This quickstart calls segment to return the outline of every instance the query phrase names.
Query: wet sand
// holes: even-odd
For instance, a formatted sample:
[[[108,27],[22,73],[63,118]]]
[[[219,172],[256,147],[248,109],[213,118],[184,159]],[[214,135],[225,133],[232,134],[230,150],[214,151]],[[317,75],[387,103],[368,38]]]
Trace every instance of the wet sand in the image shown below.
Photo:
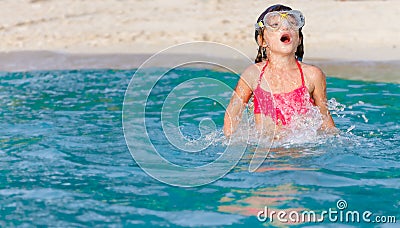
[[[51,70],[86,69],[136,69],[153,55],[150,54],[78,54],[44,51],[33,51],[29,52],[25,51],[23,52],[0,53],[0,71],[7,71],[11,72],[22,71]],[[344,61],[305,59],[304,62],[318,66],[330,77],[335,77],[356,80],[385,82],[400,83],[400,61]],[[172,60],[178,63],[185,62],[188,58],[188,54],[168,54],[158,61],[157,67],[165,67],[170,65]],[[248,66],[247,62],[227,57],[220,56],[216,62],[220,62],[235,66],[232,70],[239,73],[243,71]],[[204,64],[198,67],[210,68],[214,70],[223,70],[222,68]],[[199,55],[200,60],[203,57]],[[188,66],[193,68],[193,65]]]

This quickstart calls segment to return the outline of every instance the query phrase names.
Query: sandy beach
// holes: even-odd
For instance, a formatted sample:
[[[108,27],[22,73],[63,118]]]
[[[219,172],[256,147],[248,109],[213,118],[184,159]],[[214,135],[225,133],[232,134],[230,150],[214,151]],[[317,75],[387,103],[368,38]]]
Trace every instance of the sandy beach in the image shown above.
[[[268,6],[278,2],[268,1],[188,0],[183,1],[107,0],[0,0],[0,11],[3,16],[0,22],[0,30],[2,37],[0,44],[0,70],[7,71],[45,69],[82,68],[132,68],[140,66],[149,56],[173,45],[195,41],[208,41],[221,43],[239,50],[253,60],[257,48],[254,38],[254,24],[259,14]],[[306,24],[303,30],[305,37],[305,62],[322,63],[326,69],[333,69],[332,65],[353,62],[368,64],[369,67],[383,63],[398,70],[400,58],[400,26],[396,21],[400,11],[400,1],[392,0],[358,0],[348,1],[328,0],[324,1],[312,0],[297,1],[293,0],[283,0],[279,2],[288,5],[303,12],[306,18]],[[209,50],[210,55],[229,59],[229,56]],[[387,81],[400,81],[393,76]],[[366,69],[362,65],[361,70]]]

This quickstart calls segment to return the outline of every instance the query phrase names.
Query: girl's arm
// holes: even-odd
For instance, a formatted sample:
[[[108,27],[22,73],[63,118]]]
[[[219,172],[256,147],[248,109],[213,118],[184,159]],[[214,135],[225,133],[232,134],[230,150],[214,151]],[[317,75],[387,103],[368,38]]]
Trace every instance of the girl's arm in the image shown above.
[[[251,96],[252,92],[251,85],[249,85],[249,81],[253,78],[254,73],[259,72],[258,68],[249,67],[241,76],[237,84],[228,106],[225,113],[224,120],[224,125],[223,130],[226,137],[228,137],[234,133],[241,119],[243,111]]]
[[[313,77],[312,77],[314,84],[314,89],[312,95],[316,105],[318,106],[323,118],[323,122],[321,128],[321,130],[336,130],[336,128],[327,106],[326,85],[326,78],[325,74],[318,68],[316,66],[314,70],[313,68]]]

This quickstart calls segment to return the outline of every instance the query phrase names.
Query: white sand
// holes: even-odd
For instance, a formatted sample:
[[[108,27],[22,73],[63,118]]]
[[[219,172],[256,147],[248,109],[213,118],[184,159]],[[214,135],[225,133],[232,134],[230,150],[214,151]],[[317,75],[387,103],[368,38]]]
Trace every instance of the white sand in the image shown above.
[[[0,51],[4,53],[16,51],[35,51],[42,50],[73,53],[154,53],[175,44],[186,42],[204,40],[224,43],[240,50],[252,58],[256,55],[256,46],[254,39],[254,24],[258,16],[267,6],[276,3],[276,1],[210,0],[89,0],[1,0],[0,5],[0,30],[1,34]],[[397,19],[400,14],[400,1],[394,0],[357,1],[317,0],[281,0],[280,2],[302,11],[306,17],[306,26],[304,26],[306,59],[361,60],[400,60],[400,24]]]

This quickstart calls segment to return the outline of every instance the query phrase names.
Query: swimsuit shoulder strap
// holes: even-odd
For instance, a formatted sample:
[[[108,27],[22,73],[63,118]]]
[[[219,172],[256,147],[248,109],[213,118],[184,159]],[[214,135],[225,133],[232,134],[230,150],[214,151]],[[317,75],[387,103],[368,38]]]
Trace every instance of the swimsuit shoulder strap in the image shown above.
[[[258,81],[258,85],[260,85],[262,77],[266,68],[268,64],[268,62],[267,60],[260,73],[260,75]]]
[[[299,69],[301,75],[302,85],[302,86],[306,86],[305,85],[304,75],[300,64],[299,61],[296,61],[296,63]]]

